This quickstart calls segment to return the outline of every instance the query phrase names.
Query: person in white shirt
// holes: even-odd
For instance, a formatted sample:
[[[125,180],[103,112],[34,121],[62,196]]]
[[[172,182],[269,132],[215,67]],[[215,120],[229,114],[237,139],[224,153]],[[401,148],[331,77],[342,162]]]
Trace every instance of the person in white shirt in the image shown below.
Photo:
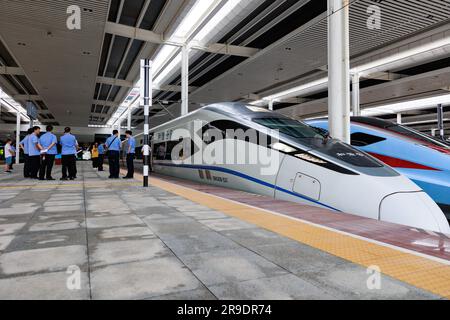
[[[13,156],[15,155],[15,153],[12,149],[11,142],[12,144],[12,140],[8,138],[4,147],[5,161],[5,172],[7,173],[11,173],[11,168]]]

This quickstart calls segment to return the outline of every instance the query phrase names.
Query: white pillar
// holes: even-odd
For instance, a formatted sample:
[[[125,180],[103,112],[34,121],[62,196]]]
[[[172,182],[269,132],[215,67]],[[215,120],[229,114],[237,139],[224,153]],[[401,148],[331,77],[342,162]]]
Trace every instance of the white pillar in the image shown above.
[[[328,0],[328,62],[329,84],[329,98],[328,107],[330,134],[333,138],[337,139],[350,144],[350,79],[349,56],[349,15],[348,0]]]
[[[20,160],[20,150],[19,146],[20,142],[20,137],[21,119],[20,114],[18,111],[16,114],[16,148],[15,163],[18,164],[19,164]]]
[[[182,48],[182,61],[181,82],[181,98],[182,102],[181,107],[181,116],[186,115],[189,111],[188,105],[189,105],[188,97],[189,95],[188,89],[189,73],[189,48],[186,44]]]
[[[352,73],[352,106],[353,116],[359,116],[361,115],[360,104],[360,77],[358,73],[354,73],[353,75]]]
[[[403,114],[399,113],[397,115],[397,124],[402,124],[402,115]]]
[[[127,121],[127,130],[131,130],[131,112],[132,110],[129,106],[128,110]]]
[[[273,111],[273,100],[269,100],[268,110],[269,109],[271,111]]]
[[[439,135],[442,140],[445,140],[444,120],[444,112],[443,105],[441,104],[439,104],[437,108],[438,125]]]

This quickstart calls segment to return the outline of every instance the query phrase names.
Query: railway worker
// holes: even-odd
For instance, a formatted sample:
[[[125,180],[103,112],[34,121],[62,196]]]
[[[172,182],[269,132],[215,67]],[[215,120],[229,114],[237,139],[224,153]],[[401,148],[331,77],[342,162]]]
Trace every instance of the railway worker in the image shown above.
[[[47,125],[46,129],[46,133],[41,136],[39,140],[41,145],[44,149],[44,152],[41,157],[41,163],[39,173],[39,180],[56,180],[52,176],[52,170],[54,163],[55,157],[57,153],[57,140],[56,136],[52,133],[53,129],[53,125]]]
[[[126,157],[127,169],[127,175],[122,178],[126,179],[133,179],[134,175],[134,160],[136,143],[135,139],[132,135],[132,131],[128,130],[124,133],[126,133],[127,141]]]
[[[67,126],[64,130],[64,135],[60,137],[60,142],[62,149],[61,155],[62,157],[62,176],[61,180],[69,180],[67,179],[74,180],[76,177],[76,160],[77,150],[79,146],[75,136],[71,134],[71,128]]]
[[[98,145],[98,171],[104,171],[103,168],[104,158],[105,150],[104,145],[105,144],[101,143],[99,144]]]
[[[112,135],[107,139],[105,144],[107,149],[108,154],[109,170],[110,173],[109,178],[112,179],[118,179],[120,171],[120,151],[121,143],[119,135],[118,130],[113,130]]]
[[[4,147],[5,165],[5,173],[12,173],[11,168],[13,160],[14,151],[12,149],[12,140],[8,138]]]
[[[39,140],[40,130],[40,126],[33,126],[33,133],[29,135],[28,142],[28,150],[29,155],[28,157],[29,161],[30,179],[38,179],[38,174],[40,167],[41,152],[44,148],[40,144]]]
[[[29,136],[33,133],[33,129],[31,128],[29,128],[27,132],[27,134],[21,142],[20,140],[19,147],[23,150],[24,154],[24,161],[23,174],[24,178],[29,178],[30,176],[29,154],[28,151],[28,140]]]

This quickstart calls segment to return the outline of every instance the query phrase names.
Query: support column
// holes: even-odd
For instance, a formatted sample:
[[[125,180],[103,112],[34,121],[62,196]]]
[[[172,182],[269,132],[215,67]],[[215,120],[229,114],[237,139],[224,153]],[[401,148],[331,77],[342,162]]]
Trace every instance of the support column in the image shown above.
[[[270,100],[268,105],[268,109],[271,111],[273,111],[273,100]]]
[[[360,103],[360,77],[358,73],[354,73],[353,75],[352,73],[352,106],[353,116],[361,116]]]
[[[402,124],[402,115],[403,114],[399,113],[397,115],[397,124]]]
[[[348,0],[328,0],[328,63],[329,85],[329,98],[328,107],[330,134],[333,138],[337,139],[350,144],[350,79],[349,56],[349,13]]]
[[[18,164],[20,163],[20,146],[19,148],[20,140],[20,135],[21,119],[20,114],[18,111],[16,114],[16,148],[15,163]]]
[[[143,186],[148,188],[148,180],[150,161],[150,150],[149,127],[149,110],[152,104],[152,61],[148,59],[142,59],[141,62],[141,82],[142,84],[140,89],[141,105],[144,109],[144,141],[142,150],[143,154],[143,177],[144,175]]]
[[[181,85],[181,98],[182,102],[181,107],[181,116],[186,115],[189,111],[189,106],[188,108],[189,103],[188,99],[189,95],[188,89],[189,73],[189,48],[186,44],[182,48],[182,58]]]
[[[131,130],[131,112],[132,110],[129,106],[128,110],[127,121],[127,130]]]
[[[439,135],[442,140],[445,140],[444,127],[444,114],[443,105],[441,104],[439,104],[437,108],[438,125]]]

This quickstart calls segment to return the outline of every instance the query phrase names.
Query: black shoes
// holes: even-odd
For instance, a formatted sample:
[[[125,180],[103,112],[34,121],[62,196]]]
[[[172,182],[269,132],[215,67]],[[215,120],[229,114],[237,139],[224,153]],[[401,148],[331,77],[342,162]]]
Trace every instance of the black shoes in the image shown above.
[[[52,177],[50,177],[45,180],[52,181],[57,180]]]
[[[59,180],[63,181],[67,181],[69,179],[67,177],[63,177]]]

